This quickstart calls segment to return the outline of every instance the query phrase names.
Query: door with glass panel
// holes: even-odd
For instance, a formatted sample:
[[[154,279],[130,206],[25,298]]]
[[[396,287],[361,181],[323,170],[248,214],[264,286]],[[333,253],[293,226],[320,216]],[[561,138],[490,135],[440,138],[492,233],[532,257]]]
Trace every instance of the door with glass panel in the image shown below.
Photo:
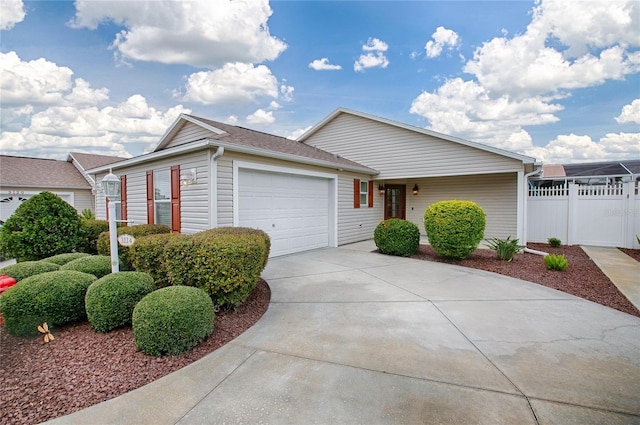
[[[385,203],[384,208],[385,214],[384,219],[397,218],[402,219],[406,219],[406,189],[405,185],[393,185],[387,184],[385,187]]]

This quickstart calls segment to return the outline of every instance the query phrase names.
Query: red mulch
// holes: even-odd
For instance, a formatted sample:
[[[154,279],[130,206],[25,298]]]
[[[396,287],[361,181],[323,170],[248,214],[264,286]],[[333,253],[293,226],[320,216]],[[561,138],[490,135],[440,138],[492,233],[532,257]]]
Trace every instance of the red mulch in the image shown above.
[[[463,260],[444,259],[438,256],[430,245],[421,245],[418,252],[413,258],[447,263],[489,271],[536,283],[562,291],[624,312],[635,316],[640,317],[640,312],[617,288],[610,280],[595,264],[578,245],[553,248],[546,244],[528,243],[529,248],[553,254],[564,254],[569,263],[569,268],[562,272],[547,270],[542,256],[534,254],[524,253],[516,255],[511,262],[498,260],[494,251],[487,249],[478,249],[467,258]]]
[[[28,424],[37,423],[74,412],[125,393],[158,379],[199,359],[230,341],[252,326],[267,310],[270,299],[270,289],[265,281],[260,280],[259,284],[244,304],[235,311],[222,311],[216,315],[214,331],[207,339],[187,353],[177,356],[153,357],[139,352],[135,345],[131,328],[123,328],[104,334],[93,331],[87,322],[52,330],[55,340],[45,345],[42,338],[21,338],[10,335],[0,325],[0,424]]]
[[[640,262],[640,249],[635,249],[619,248],[620,250],[637,261]]]

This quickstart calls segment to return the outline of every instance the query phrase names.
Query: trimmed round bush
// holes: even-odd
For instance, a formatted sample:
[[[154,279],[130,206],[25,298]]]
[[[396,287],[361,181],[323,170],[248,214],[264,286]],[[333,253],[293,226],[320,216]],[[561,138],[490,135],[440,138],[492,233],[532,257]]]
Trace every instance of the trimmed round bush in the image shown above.
[[[187,351],[202,341],[213,332],[215,314],[213,302],[205,291],[197,288],[182,286],[174,286],[160,289],[145,296],[134,308],[132,321],[135,344],[144,353],[157,356],[166,354],[177,355]]]
[[[26,261],[3,267],[5,268],[0,269],[0,275],[5,274],[13,278],[18,282],[28,277],[47,272],[58,270],[60,267],[59,265],[48,261]]]
[[[439,256],[457,259],[463,259],[476,250],[483,238],[486,224],[486,217],[483,209],[471,201],[450,200],[435,203],[428,207],[424,214],[424,224],[429,243]]]
[[[91,255],[78,258],[65,264],[60,267],[60,270],[73,270],[91,274],[99,278],[107,275],[111,273],[111,261],[110,257],[98,255],[94,256]]]
[[[39,334],[36,327],[46,321],[50,327],[72,323],[86,318],[85,305],[85,294],[89,286],[96,280],[95,276],[77,271],[67,270],[48,272],[29,277],[21,281],[0,296],[0,313],[4,318],[5,329],[13,335],[26,336]]]
[[[134,307],[141,299],[155,289],[153,279],[149,274],[141,272],[121,272],[104,276],[91,284],[86,292],[85,301],[87,317],[93,328],[99,332],[107,332],[115,328],[131,324]]]
[[[415,254],[418,249],[420,240],[420,234],[418,226],[406,220],[398,219],[393,218],[380,222],[374,232],[374,241],[380,252],[384,254],[409,257]]]
[[[81,258],[89,256],[91,254],[83,253],[64,253],[66,254],[61,254],[54,256],[46,258],[43,261],[56,264],[61,266],[71,261]]]
[[[205,290],[211,297],[216,306],[227,307],[237,307],[243,303],[256,286],[263,268],[266,247],[264,237],[253,234],[224,234],[212,233],[210,234],[169,240],[164,251],[168,276],[172,285],[194,286]]]
[[[206,231],[200,232],[195,234],[194,237],[208,237],[209,235],[222,234],[240,235],[249,234],[258,236],[263,238],[265,242],[265,251],[263,257],[263,261],[262,268],[264,269],[267,264],[270,252],[270,248],[271,244],[269,235],[261,229],[250,228],[246,227],[219,227],[217,228],[213,228]]]
[[[83,219],[81,222],[82,231],[85,238],[85,243],[81,250],[86,253],[94,255],[98,255],[97,242],[100,234],[104,232],[108,232],[109,226],[108,221],[103,220],[87,219]]]
[[[6,258],[15,258],[19,261],[32,260],[38,260],[58,254],[79,250],[83,245],[85,240],[81,227],[81,219],[74,207],[69,204],[56,195],[49,192],[42,192],[24,201],[6,221],[0,230],[0,250]]]
[[[130,248],[129,254],[132,264],[136,271],[146,272],[152,277],[157,288],[165,287],[170,285],[167,275],[165,255],[165,247],[170,241],[175,239],[186,238],[187,236],[175,233],[160,234],[145,236],[138,238]]]
[[[167,225],[151,224],[145,224],[143,225],[139,225],[119,227],[117,230],[117,235],[128,234],[137,239],[141,237],[156,234],[171,233],[171,229]],[[118,253],[120,266],[119,270],[133,270],[132,262],[129,253],[131,247],[127,247],[118,245]],[[109,232],[107,231],[99,235],[97,243],[97,250],[99,255],[103,255],[110,256],[110,243]]]

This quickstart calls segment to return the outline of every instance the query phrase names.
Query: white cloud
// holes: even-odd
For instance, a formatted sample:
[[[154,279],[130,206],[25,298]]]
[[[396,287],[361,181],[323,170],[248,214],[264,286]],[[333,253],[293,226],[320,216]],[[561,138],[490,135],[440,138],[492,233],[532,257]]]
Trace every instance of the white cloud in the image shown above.
[[[574,134],[566,135],[560,135],[543,147],[535,147],[525,151],[525,154],[532,156],[546,163],[564,163],[594,161],[600,161],[628,159],[636,159],[640,154],[640,133],[609,133],[598,141],[594,141],[588,136],[579,136]]]
[[[154,145],[179,114],[191,112],[180,105],[161,111],[149,106],[142,95],[132,95],[127,100],[116,105],[109,105],[109,93],[107,89],[93,89],[88,82],[80,78],[72,79],[73,70],[42,59],[24,62],[13,52],[0,55],[2,102],[2,131],[0,135],[1,151],[6,154],[41,156],[43,151],[52,157],[65,158],[70,150],[128,156],[127,150],[130,145]]]
[[[282,107],[279,103],[275,101],[271,101],[269,105],[269,108],[274,109],[280,109]]]
[[[217,68],[228,62],[258,63],[276,59],[287,47],[284,42],[270,35],[267,22],[272,13],[268,0],[254,0],[246,2],[224,0],[212,1],[133,1],[129,2],[76,0],[76,16],[70,25],[79,28],[83,27],[95,29],[102,23],[112,21],[127,28],[114,39],[113,46],[123,58],[174,64],[187,64],[197,67]]]
[[[308,127],[297,129],[292,132],[287,136],[286,135],[287,138],[292,140],[296,140],[312,128],[312,126],[308,126]]]
[[[473,56],[462,69],[474,78],[465,82],[461,77],[450,80],[431,93],[424,92],[414,99],[410,112],[424,117],[429,121],[431,129],[479,141],[510,150],[559,158],[569,151],[581,157],[587,152],[597,159],[616,152],[621,155],[628,155],[626,148],[636,136],[627,133],[611,134],[596,143],[583,138],[588,136],[560,136],[543,148],[534,148],[530,134],[523,127],[552,123],[560,120],[555,114],[563,108],[558,101],[570,96],[573,90],[600,85],[610,80],[621,80],[630,74],[640,72],[640,53],[636,47],[640,45],[640,5],[634,1],[593,2],[587,1],[539,0],[533,10],[532,19],[525,32],[508,38],[506,32],[477,48]],[[637,115],[634,104],[625,106],[617,122],[627,122]],[[433,55],[438,52],[436,40],[449,40],[444,37],[435,38],[431,46]],[[622,145],[612,140],[625,141]]]
[[[239,121],[239,118],[235,115],[230,115],[224,122],[231,125],[237,125]]]
[[[280,87],[280,92],[283,100],[287,102],[291,102],[293,99],[294,87],[282,84]]]
[[[369,38],[366,44],[362,46],[362,50],[367,53],[361,55],[354,64],[354,71],[361,72],[367,68],[372,68],[376,67],[385,68],[390,64],[384,53],[388,50],[388,45],[384,42],[376,38]]]
[[[624,106],[619,116],[614,119],[619,123],[633,123],[640,124],[640,99],[635,99],[632,103]]]
[[[434,58],[439,56],[442,52],[443,48],[447,47],[449,51],[459,46],[459,38],[456,32],[445,28],[440,25],[432,35],[433,40],[428,41],[425,46],[426,54],[428,58]]]
[[[219,70],[197,72],[189,76],[186,85],[186,92],[182,98],[187,101],[191,101],[208,105],[213,104],[226,105],[251,103],[260,98],[278,98],[280,89],[277,80],[268,67],[261,65],[255,66],[251,64],[239,63],[227,63]]]
[[[25,12],[24,5],[22,0],[0,0],[0,9],[2,12],[0,15],[0,30],[9,30],[13,28],[15,24],[19,23],[23,21],[26,14]]]
[[[246,121],[251,124],[269,124],[274,123],[275,119],[272,111],[266,111],[262,109],[257,109],[253,114],[246,116]]]
[[[343,68],[339,65],[334,65],[329,63],[329,59],[325,57],[326,58],[316,59],[309,64],[308,66],[313,69],[317,71],[324,70],[340,70]]]

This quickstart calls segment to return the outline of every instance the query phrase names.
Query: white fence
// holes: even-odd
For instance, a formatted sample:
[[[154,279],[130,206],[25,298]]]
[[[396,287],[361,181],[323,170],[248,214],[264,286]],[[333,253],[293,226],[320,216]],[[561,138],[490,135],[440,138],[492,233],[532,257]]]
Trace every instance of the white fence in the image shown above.
[[[567,185],[548,188],[530,188],[527,203],[527,241],[532,242],[545,242],[552,237],[561,239],[563,243],[615,247],[640,248],[635,236],[640,234],[640,199],[638,182],[628,182],[612,185],[582,186],[571,183]]]

